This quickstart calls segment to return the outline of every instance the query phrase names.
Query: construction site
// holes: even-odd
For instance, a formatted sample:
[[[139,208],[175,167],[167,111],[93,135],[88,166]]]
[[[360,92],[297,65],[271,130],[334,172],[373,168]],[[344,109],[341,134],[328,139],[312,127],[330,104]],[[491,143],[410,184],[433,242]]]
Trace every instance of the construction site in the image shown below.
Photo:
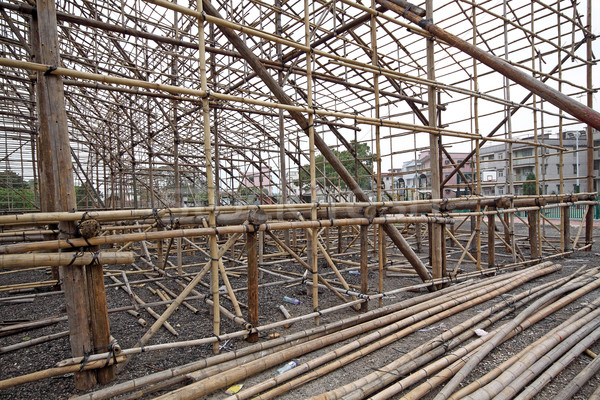
[[[361,0],[211,0],[0,0],[0,398],[142,399],[600,399],[600,199],[600,115],[597,104],[600,7],[591,0],[447,0],[443,1]]]

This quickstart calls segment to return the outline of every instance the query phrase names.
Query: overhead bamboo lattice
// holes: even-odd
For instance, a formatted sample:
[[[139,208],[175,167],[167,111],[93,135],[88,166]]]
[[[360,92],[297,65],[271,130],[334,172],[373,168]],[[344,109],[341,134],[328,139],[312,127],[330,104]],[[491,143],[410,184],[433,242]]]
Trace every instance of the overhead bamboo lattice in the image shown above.
[[[453,316],[452,328],[351,381],[310,394],[320,399],[419,398],[436,389],[438,398],[531,398],[565,367],[598,339],[598,303],[595,299],[476,381],[467,378],[490,351],[547,316],[598,293],[598,265],[562,273],[559,259],[580,251],[592,254],[600,152],[600,114],[594,110],[595,41],[592,1],[428,1],[412,4],[402,0],[264,1],[180,0],[84,1],[0,0],[0,306],[16,316],[2,316],[0,354],[10,354],[70,338],[61,359],[30,372],[4,371],[0,391],[74,372],[74,390],[87,390],[117,379],[120,383],[80,396],[97,399],[121,395],[141,396],[168,390],[167,398],[199,398],[292,360],[303,359],[296,368],[250,385],[230,398],[274,398],[295,390]],[[146,353],[205,351],[210,347],[214,355],[128,381],[116,371],[137,370]],[[558,397],[573,396],[599,369],[595,360]],[[19,344],[9,338],[37,328],[47,333]],[[44,309],[44,303],[66,305],[59,315]],[[119,326],[130,326],[136,333],[114,338]],[[508,293],[511,299],[491,306],[485,303]],[[518,315],[503,325],[494,324],[513,311]],[[252,344],[224,353],[243,339]],[[433,293],[418,296],[409,294],[424,287]],[[476,317],[459,314],[480,307]]]

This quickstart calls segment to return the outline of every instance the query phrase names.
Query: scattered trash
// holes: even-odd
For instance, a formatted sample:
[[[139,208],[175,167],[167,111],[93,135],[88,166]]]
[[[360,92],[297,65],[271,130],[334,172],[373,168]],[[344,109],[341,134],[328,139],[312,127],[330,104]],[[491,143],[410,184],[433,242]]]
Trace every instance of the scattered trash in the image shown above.
[[[22,341],[29,341],[31,338],[28,336],[24,337],[23,336]]]
[[[292,369],[298,365],[299,364],[295,361],[293,360],[289,362],[282,367],[278,369],[277,370],[275,376],[276,374],[276,376],[281,374]]]
[[[225,285],[221,285],[223,286],[220,286],[218,290],[220,294],[221,293],[226,293],[227,291],[227,289]]]
[[[422,332],[429,331],[437,329],[445,329],[446,327],[444,323],[441,323],[440,325],[428,328],[421,329],[418,331]]]
[[[219,347],[219,351],[225,350],[228,351],[232,351],[231,345],[229,344],[231,340],[232,339],[227,339],[226,341],[222,343]]]
[[[484,336],[488,334],[488,332],[482,329],[475,329],[474,333],[478,336],[480,337]]]
[[[360,276],[360,271],[356,270],[350,270],[348,273],[351,275]]]
[[[300,301],[297,299],[286,296],[284,296],[283,299],[283,301],[291,304],[298,305],[300,304]]]
[[[269,339],[275,339],[280,337],[280,334],[277,332],[273,333],[272,332],[269,336]]]
[[[243,384],[237,384],[233,385],[226,390],[225,393],[231,395],[236,394],[243,388]]]

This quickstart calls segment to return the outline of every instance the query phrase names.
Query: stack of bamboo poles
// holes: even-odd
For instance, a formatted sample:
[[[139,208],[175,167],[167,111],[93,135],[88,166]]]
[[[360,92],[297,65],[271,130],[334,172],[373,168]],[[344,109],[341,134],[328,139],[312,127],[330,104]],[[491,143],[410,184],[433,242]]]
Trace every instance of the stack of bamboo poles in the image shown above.
[[[599,267],[518,291],[518,287],[537,278],[558,271],[562,267],[548,262],[522,270],[455,285],[436,292],[419,296],[326,325],[319,326],[282,337],[125,382],[78,397],[78,399],[102,399],[125,394],[136,397],[170,389],[177,385],[181,387],[160,397],[183,399],[199,398],[266,371],[268,377],[227,399],[276,398],[314,380],[327,377],[331,373],[424,328],[438,325],[447,318],[501,296],[501,300],[457,324],[434,338],[421,344],[392,362],[363,377],[318,396],[313,399],[360,399],[368,397],[383,399],[404,395],[408,399],[417,399],[438,388],[450,378],[455,377],[436,398],[489,398],[499,395],[510,399],[525,387],[521,398],[530,398],[575,357],[592,344],[600,335],[600,300],[593,301],[535,342],[473,383],[457,392],[452,386],[463,379],[494,347],[518,334],[533,324],[600,286]],[[271,369],[300,356],[305,361],[289,371],[273,377]],[[597,367],[592,365],[573,386],[576,390]],[[499,328],[493,324],[515,311],[520,313]],[[480,338],[475,333],[485,329],[491,330]],[[122,355],[129,352],[123,348]]]

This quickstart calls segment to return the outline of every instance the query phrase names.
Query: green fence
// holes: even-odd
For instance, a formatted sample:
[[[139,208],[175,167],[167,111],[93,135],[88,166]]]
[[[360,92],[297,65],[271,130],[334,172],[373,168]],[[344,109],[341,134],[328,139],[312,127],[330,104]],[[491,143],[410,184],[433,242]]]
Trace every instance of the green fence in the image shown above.
[[[569,215],[571,219],[580,219],[584,216],[587,205],[574,205],[569,207]],[[561,209],[564,207],[556,207],[550,208],[542,210],[544,217],[551,219],[560,219]],[[594,218],[600,220],[600,204],[595,204],[592,211]],[[518,212],[518,215],[522,217],[526,216],[528,214],[525,212]]]

